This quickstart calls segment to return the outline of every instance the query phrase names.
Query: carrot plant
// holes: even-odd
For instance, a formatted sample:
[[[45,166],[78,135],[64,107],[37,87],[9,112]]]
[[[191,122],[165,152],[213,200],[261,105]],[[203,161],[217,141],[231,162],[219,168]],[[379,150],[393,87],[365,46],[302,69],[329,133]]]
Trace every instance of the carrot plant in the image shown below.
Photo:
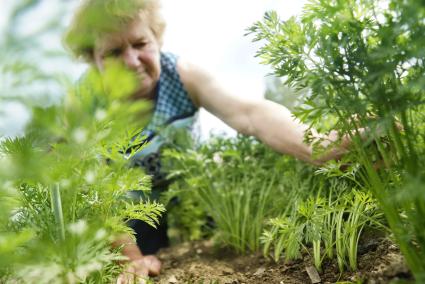
[[[232,247],[238,252],[243,253],[257,251],[261,245],[259,240],[267,218],[278,212],[291,200],[290,195],[301,189],[294,187],[293,183],[298,183],[296,169],[300,169],[299,165],[294,161],[280,156],[252,139],[241,136],[235,139],[216,139],[205,145],[201,145],[197,150],[178,151],[172,150],[166,152],[166,156],[172,165],[172,175],[183,177],[180,181],[173,184],[167,196],[178,196],[186,200],[190,199],[209,216],[213,219],[219,241]],[[287,178],[283,180],[281,175],[286,170]],[[180,211],[176,211],[177,219]]]
[[[362,232],[365,226],[382,227],[382,213],[378,208],[375,200],[371,197],[370,193],[353,190],[342,180],[333,180],[328,200],[324,196],[310,197],[306,200],[297,199],[290,211],[270,220],[270,227],[264,231],[262,238],[264,245],[264,252],[267,256],[273,248],[273,258],[277,261],[283,253],[285,260],[300,258],[303,251],[311,255],[312,260],[316,268],[321,272],[324,259],[337,260],[338,265],[341,272],[348,268],[354,271],[357,269],[357,259],[358,243]]]
[[[28,230],[23,230],[20,232],[13,232],[8,230],[6,226],[8,220],[12,213],[13,209],[20,205],[17,190],[10,184],[6,182],[2,181],[3,182],[0,188],[0,280],[3,275],[7,274],[8,269],[15,263],[16,263],[17,259],[15,252],[20,246],[28,241],[32,236],[32,232]]]
[[[136,136],[146,120],[149,106],[143,103],[131,102],[127,99],[136,85],[132,74],[114,62],[108,62],[107,70],[101,74],[95,70],[89,70],[76,85],[71,83],[66,74],[53,74],[45,71],[22,46],[36,38],[29,35],[20,38],[11,26],[10,32],[2,44],[8,46],[14,43],[15,52],[8,51],[8,55],[0,64],[0,69],[4,83],[0,101],[17,101],[26,106],[32,117],[22,136],[0,138],[0,283],[111,283],[122,268],[117,262],[124,259],[119,252],[120,248],[112,249],[111,242],[123,234],[132,236],[130,230],[125,224],[126,219],[141,219],[154,226],[165,207],[155,202],[134,203],[124,196],[128,190],[150,191],[150,178],[139,169],[129,167],[129,161],[142,138]],[[57,86],[49,91],[56,96],[56,103],[34,95],[39,90],[52,85]],[[29,1],[16,6],[15,17],[22,17],[31,5],[35,5],[37,1]],[[42,54],[35,43],[32,52]],[[33,93],[23,87],[35,88]]]
[[[147,202],[138,204],[133,204],[124,198],[127,190],[149,190],[150,180],[141,170],[128,167],[128,158],[123,155],[130,146],[129,142],[137,131],[136,124],[131,124],[131,115],[147,109],[145,105],[119,101],[125,96],[120,92],[128,82],[124,81],[114,90],[104,91],[108,84],[104,76],[112,76],[117,80],[122,74],[117,69],[111,68],[100,77],[96,72],[88,73],[86,80],[81,82],[77,88],[71,90],[62,105],[46,108],[34,108],[33,119],[24,137],[4,140],[0,146],[2,159],[8,161],[8,170],[1,173],[2,178],[21,190],[21,206],[16,206],[8,223],[9,231],[19,235],[28,230],[34,235],[21,249],[21,259],[11,270],[11,274],[18,279],[48,283],[53,280],[72,283],[88,281],[91,277],[95,277],[115,261],[121,259],[120,255],[111,251],[110,244],[113,238],[122,233],[128,234],[129,230],[124,223],[126,218],[139,218],[155,226],[158,215],[164,210],[161,204]],[[133,143],[140,143],[136,138]]]
[[[298,88],[310,88],[310,93],[297,113],[299,118],[313,126],[317,126],[325,119],[333,123],[329,128],[320,130],[336,129],[342,137],[349,137],[351,141],[352,158],[360,167],[363,186],[372,192],[379,202],[403,254],[417,281],[425,282],[425,233],[424,229],[425,204],[421,190],[424,186],[425,175],[424,168],[424,80],[425,56],[423,49],[425,38],[425,8],[421,0],[389,1],[353,0],[348,1],[336,0],[330,1],[316,0],[308,2],[301,16],[281,21],[275,12],[267,13],[263,21],[253,25],[249,30],[256,35],[256,40],[264,40],[265,44],[258,54],[265,63],[273,66],[276,74],[284,77],[287,83]],[[364,147],[374,139],[376,147]],[[379,169],[376,162],[381,160]]]

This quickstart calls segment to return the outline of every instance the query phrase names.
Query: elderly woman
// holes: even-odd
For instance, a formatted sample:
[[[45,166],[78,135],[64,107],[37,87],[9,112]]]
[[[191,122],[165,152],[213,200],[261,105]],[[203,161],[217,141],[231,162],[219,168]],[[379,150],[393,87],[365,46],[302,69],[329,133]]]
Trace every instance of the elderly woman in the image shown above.
[[[128,68],[134,72],[139,80],[137,89],[132,96],[133,99],[151,100],[155,106],[153,116],[146,129],[151,137],[168,123],[179,118],[192,116],[201,106],[242,134],[253,135],[277,151],[294,156],[302,160],[315,164],[338,157],[346,147],[342,145],[319,160],[312,157],[312,147],[304,142],[304,137],[307,127],[296,120],[286,108],[273,102],[262,99],[254,100],[241,98],[223,88],[213,76],[200,67],[170,53],[165,53],[161,51],[165,23],[159,13],[159,4],[157,0],[128,0],[124,1],[102,0],[86,0],[75,15],[70,29],[65,39],[66,44],[76,56],[82,58],[102,71],[105,67],[105,60],[112,58],[122,61]],[[159,273],[160,263],[154,256],[144,256],[134,244],[126,243],[122,252],[130,258],[131,272],[142,275]],[[165,230],[159,235],[153,232],[139,231],[135,232],[143,235],[143,241],[139,245],[144,254],[153,254],[161,245],[156,244],[153,249],[143,248],[143,242],[152,239],[165,239],[162,245],[166,242]],[[336,139],[336,134],[331,137],[322,137],[328,142]]]

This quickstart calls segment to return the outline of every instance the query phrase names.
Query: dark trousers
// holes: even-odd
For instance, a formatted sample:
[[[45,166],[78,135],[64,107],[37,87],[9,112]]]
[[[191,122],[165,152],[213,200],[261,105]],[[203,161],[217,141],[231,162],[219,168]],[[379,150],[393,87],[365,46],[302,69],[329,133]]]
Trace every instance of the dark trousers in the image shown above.
[[[169,239],[167,233],[168,228],[166,219],[166,214],[163,214],[159,219],[159,223],[156,228],[155,228],[143,221],[135,219],[129,220],[127,221],[127,225],[134,230],[135,235],[138,247],[140,248],[141,252],[145,255],[153,254],[157,253],[160,248],[167,247],[169,246]],[[143,202],[143,200],[158,200],[160,194],[165,188],[153,188],[151,194],[147,197],[144,192],[140,191],[132,191],[128,192],[127,197],[131,199],[135,202]]]
[[[166,217],[167,216],[163,215],[160,220],[160,224],[155,228],[145,222],[138,220],[129,220],[126,224],[134,230],[138,246],[144,255],[155,254],[161,248],[169,246],[169,241],[167,233],[167,228]]]

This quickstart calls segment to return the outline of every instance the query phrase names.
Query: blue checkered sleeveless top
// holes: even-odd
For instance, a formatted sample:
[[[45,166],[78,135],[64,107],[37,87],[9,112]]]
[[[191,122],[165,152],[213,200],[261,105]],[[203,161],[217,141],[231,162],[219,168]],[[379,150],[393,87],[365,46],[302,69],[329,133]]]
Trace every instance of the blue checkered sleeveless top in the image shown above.
[[[142,132],[141,135],[146,137],[142,144],[148,143],[131,158],[131,165],[143,167],[148,175],[152,176],[153,187],[160,187],[167,183],[166,174],[161,171],[160,150],[163,145],[167,142],[167,134],[171,129],[190,128],[193,121],[192,117],[198,109],[192,102],[187,92],[184,88],[177,70],[177,56],[171,53],[161,53],[160,61],[161,67],[161,75],[156,90],[154,111],[151,119],[149,123]]]
[[[178,119],[186,117],[193,116],[197,110],[197,108],[191,100],[187,92],[184,88],[177,70],[177,56],[171,53],[161,53],[160,61],[161,67],[161,73],[156,92],[155,105],[153,115],[149,123],[145,129],[150,132],[156,132],[168,124]]]

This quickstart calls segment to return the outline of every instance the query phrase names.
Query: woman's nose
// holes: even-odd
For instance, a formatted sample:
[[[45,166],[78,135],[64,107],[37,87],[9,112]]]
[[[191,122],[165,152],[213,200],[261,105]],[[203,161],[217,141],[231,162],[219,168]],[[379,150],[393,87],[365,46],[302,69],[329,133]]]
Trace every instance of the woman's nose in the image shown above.
[[[139,67],[141,63],[139,59],[139,55],[137,51],[130,47],[129,47],[125,49],[122,55],[124,63],[125,63],[127,67],[131,69],[135,69]]]

